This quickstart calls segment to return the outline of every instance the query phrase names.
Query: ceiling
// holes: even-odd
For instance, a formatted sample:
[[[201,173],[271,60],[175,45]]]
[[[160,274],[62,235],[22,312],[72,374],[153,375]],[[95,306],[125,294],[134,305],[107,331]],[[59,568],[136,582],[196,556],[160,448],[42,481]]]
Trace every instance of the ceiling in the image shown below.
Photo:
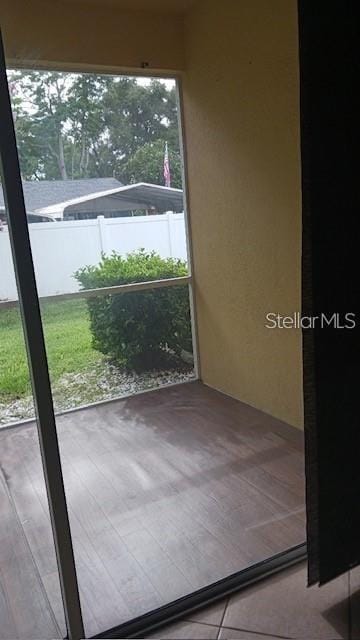
[[[193,5],[196,0],[62,0],[69,3],[86,3],[108,5],[135,11],[154,11],[170,13],[184,13]]]

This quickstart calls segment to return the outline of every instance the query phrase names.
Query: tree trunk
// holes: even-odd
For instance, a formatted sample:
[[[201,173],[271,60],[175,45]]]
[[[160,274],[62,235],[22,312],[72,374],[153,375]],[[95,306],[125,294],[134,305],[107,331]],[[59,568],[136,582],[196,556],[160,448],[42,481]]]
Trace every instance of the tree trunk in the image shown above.
[[[87,170],[88,164],[88,153],[86,141],[86,136],[84,133],[82,136],[81,146],[80,169],[80,174],[82,177],[86,177]]]
[[[65,162],[64,149],[62,135],[60,131],[58,139],[59,147],[59,154],[58,161],[61,178],[62,180],[66,180],[68,179]]]

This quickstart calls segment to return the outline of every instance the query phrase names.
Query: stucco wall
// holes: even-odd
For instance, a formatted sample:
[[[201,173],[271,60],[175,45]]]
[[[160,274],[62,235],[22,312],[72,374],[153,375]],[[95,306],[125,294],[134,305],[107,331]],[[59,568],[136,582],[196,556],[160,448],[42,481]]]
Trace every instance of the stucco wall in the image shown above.
[[[175,14],[127,12],[105,3],[93,4],[65,2],[58,0],[0,0],[0,22],[3,34],[7,57],[10,64],[19,60],[44,66],[85,69],[88,65],[92,68],[114,68],[119,67],[141,69],[142,62],[147,62],[152,69],[169,71],[180,69],[184,66],[183,32],[183,17]]]
[[[294,330],[269,330],[264,327],[266,312],[289,313],[300,309],[301,218],[297,19],[296,0],[222,0],[204,0],[189,14],[186,24],[187,69],[184,79],[184,97],[191,218],[197,298],[201,371],[203,380],[210,385],[299,427],[302,423],[302,375],[301,334]]]

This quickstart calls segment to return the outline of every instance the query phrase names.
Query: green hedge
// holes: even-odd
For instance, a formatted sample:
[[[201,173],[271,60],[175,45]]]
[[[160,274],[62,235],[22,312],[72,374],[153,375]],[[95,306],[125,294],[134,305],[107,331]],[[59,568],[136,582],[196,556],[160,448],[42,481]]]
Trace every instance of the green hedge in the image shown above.
[[[174,363],[183,350],[192,351],[188,285],[182,286],[102,296],[87,299],[94,348],[115,359],[128,368],[142,370],[164,367]],[[170,258],[164,259],[154,252],[148,253],[141,249],[124,257],[114,252],[108,257],[104,256],[98,266],[88,266],[77,271],[74,275],[84,289],[89,289],[178,277],[187,275],[187,266],[184,262]]]

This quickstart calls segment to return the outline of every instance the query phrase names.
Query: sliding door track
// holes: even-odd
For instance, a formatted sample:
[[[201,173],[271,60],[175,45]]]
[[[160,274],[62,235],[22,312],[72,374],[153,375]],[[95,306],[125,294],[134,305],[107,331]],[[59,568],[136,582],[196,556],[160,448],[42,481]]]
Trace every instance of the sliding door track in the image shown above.
[[[286,551],[277,554],[266,560],[260,562],[179,599],[154,611],[136,618],[133,620],[96,635],[94,638],[114,639],[129,638],[142,638],[156,629],[217,601],[254,583],[264,579],[273,574],[305,560],[307,556],[306,542]]]

